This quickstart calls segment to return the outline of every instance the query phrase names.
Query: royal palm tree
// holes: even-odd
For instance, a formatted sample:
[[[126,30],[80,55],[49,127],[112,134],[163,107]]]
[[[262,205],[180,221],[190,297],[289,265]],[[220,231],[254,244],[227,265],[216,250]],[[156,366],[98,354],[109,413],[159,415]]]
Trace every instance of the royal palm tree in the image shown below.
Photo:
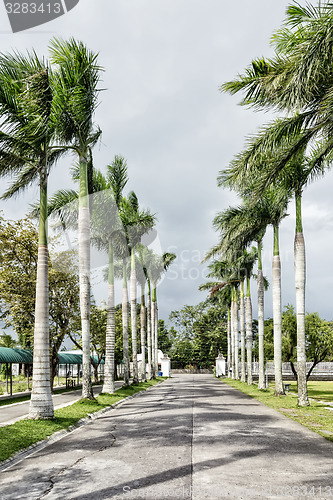
[[[237,260],[238,274],[241,280],[240,307],[240,321],[241,343],[241,381],[246,382],[246,377],[245,350],[247,351],[248,383],[252,385],[252,308],[250,286],[250,279],[253,272],[253,268],[258,256],[257,250],[253,247],[251,251],[243,250],[243,252]],[[246,280],[246,319],[245,316],[245,302],[244,283]],[[246,333],[247,349],[245,347],[245,329]]]
[[[306,185],[312,178],[315,172],[321,174],[321,167],[315,169],[304,153],[304,150],[297,152],[284,163],[284,168],[279,168],[279,173],[275,175],[275,183],[282,192],[282,196],[290,196],[290,192],[295,196],[296,212],[296,222],[294,246],[294,253],[296,300],[298,344],[297,354],[298,374],[298,404],[303,407],[308,405],[306,373],[305,330],[305,283],[306,279],[305,250],[301,210],[302,193]],[[259,151],[263,139],[275,134],[275,129],[271,130],[269,126],[259,136],[253,138],[247,150],[233,162],[230,168],[223,174],[224,180],[228,177],[230,184],[238,183],[240,178],[260,178],[259,182],[255,189],[257,197],[262,196],[266,189],[267,181],[271,174],[270,169],[274,167],[274,162],[264,167],[258,160]],[[278,240],[278,228],[279,216],[275,213],[276,223],[272,221],[275,228],[275,239],[273,278],[275,283],[274,294],[275,300],[278,300],[280,278],[279,261],[277,244]],[[280,144],[275,144],[274,156],[281,158],[294,141],[294,137],[280,135]],[[277,380],[276,393],[282,393],[282,374],[280,369],[281,363],[279,354],[278,362],[279,375]],[[281,330],[281,302],[280,300],[279,312],[275,310],[275,330]],[[280,353],[280,340],[276,347],[276,351]],[[256,151],[256,142],[261,143]],[[276,318],[279,318],[278,325]]]
[[[119,213],[122,197],[122,192],[128,181],[126,161],[123,157],[116,155],[112,164],[107,166],[107,172],[106,176],[93,167],[92,155],[90,150],[89,160],[87,169],[89,201],[91,216],[92,235],[91,242],[94,246],[108,254],[108,271],[107,275],[108,287],[107,310],[106,343],[104,373],[104,382],[102,392],[107,393],[113,393],[115,389],[114,381],[115,377],[115,307],[114,282],[114,256],[113,241],[122,230]],[[77,221],[79,192],[74,190],[59,190],[50,198],[48,206],[48,215],[57,216],[61,222],[61,226],[65,230],[69,227],[77,230]],[[80,178],[80,166],[75,166],[72,170],[73,179],[78,182]]]
[[[82,397],[92,399],[93,395],[91,380],[90,347],[90,224],[88,178],[89,149],[95,145],[101,133],[100,129],[94,126],[93,119],[98,102],[98,85],[100,80],[101,68],[97,62],[97,56],[82,43],[72,39],[67,41],[56,39],[52,40],[50,46],[51,60],[57,69],[55,81],[55,107],[57,111],[58,122],[62,124],[57,129],[57,135],[60,141],[77,154],[78,158],[80,171],[78,231],[79,253],[80,299],[83,362]]]
[[[262,242],[270,216],[269,205],[268,200],[262,199],[255,205],[251,205],[250,192],[247,188],[242,194],[247,198],[242,207],[230,208],[218,214],[215,218],[213,222],[214,227],[220,232],[220,243],[213,248],[208,255],[212,255],[221,252],[232,260],[237,260],[237,252],[243,252],[246,247],[254,241],[257,241],[258,269],[257,279],[258,287],[258,329],[259,351],[259,377],[258,386],[261,390],[265,388],[264,360],[264,288],[267,288],[262,270]],[[223,171],[218,178],[220,184],[227,184],[228,180]],[[239,261],[242,262],[242,256]]]
[[[123,247],[122,249],[124,266],[123,283],[123,303],[124,307],[123,326],[126,337],[126,325],[128,322],[128,313],[127,315],[128,305],[127,308],[125,302],[127,295],[127,269],[125,253],[130,255],[130,266],[131,270],[130,283],[131,313],[132,352],[133,362],[133,384],[138,383],[137,345],[137,324],[136,301],[137,294],[136,283],[135,251],[138,244],[140,244],[142,236],[151,230],[154,224],[156,219],[155,215],[151,214],[149,210],[140,210],[138,200],[134,192],[130,192],[127,199],[123,198],[120,210],[120,217],[123,228],[122,243]]]
[[[208,267],[209,271],[207,277],[209,278],[218,279],[218,282],[208,282],[200,287],[199,290],[204,290],[209,288],[212,296],[223,291],[225,300],[228,305],[228,370],[231,371],[231,377],[236,380],[238,377],[239,366],[238,361],[239,350],[238,346],[239,342],[238,333],[238,304],[237,291],[240,281],[237,265],[234,260],[220,260],[213,260]]]
[[[162,256],[153,254],[147,263],[147,272],[149,280],[148,286],[152,286],[152,304],[151,325],[152,347],[152,358],[153,372],[152,376],[154,377],[158,371],[158,333],[157,329],[158,323],[158,315],[157,292],[157,286],[165,272],[176,258],[175,253],[165,252]]]
[[[147,315],[146,313],[145,292],[146,282],[148,281],[147,264],[149,261],[152,251],[148,249],[145,245],[142,244],[137,246],[137,260],[138,264],[137,275],[137,279],[141,289],[140,323],[141,351],[142,358],[141,367],[141,381],[146,381],[146,335],[147,337],[148,363],[148,378],[151,379],[151,365],[152,361],[151,356],[151,340],[150,317],[150,311],[149,302],[147,305]]]
[[[34,359],[33,382],[29,414],[30,418],[53,418],[53,404],[51,395],[49,343],[49,300],[47,222],[47,180],[51,167],[65,150],[55,144],[55,125],[60,125],[55,120],[53,75],[46,61],[39,59],[35,53],[24,56],[18,52],[11,55],[0,55],[0,115],[2,119],[0,166],[0,176],[15,174],[15,180],[1,198],[5,199],[18,194],[37,180],[40,188],[40,198],[39,235],[36,292],[34,340]]]

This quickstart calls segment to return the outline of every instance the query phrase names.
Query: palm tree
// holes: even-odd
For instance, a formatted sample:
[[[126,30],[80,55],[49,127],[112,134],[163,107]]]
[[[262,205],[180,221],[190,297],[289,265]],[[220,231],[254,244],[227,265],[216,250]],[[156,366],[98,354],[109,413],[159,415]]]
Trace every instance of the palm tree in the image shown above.
[[[253,270],[253,268],[258,256],[257,250],[253,247],[250,253],[245,249],[237,260],[238,273],[241,280],[240,309],[240,320],[241,342],[241,381],[246,382],[245,346],[245,324],[246,326],[247,356],[248,379],[248,383],[252,385],[252,310],[250,286],[250,280]],[[247,288],[246,295],[246,322],[245,319],[245,312],[244,281],[246,281]]]
[[[97,87],[100,79],[101,68],[97,63],[97,55],[88,49],[82,42],[78,42],[72,38],[68,41],[54,39],[50,45],[51,60],[57,68],[55,83],[55,106],[58,116],[58,122],[62,124],[57,129],[58,138],[78,155],[80,169],[79,206],[78,229],[79,253],[80,297],[83,362],[82,397],[92,399],[93,395],[91,380],[90,347],[90,224],[88,178],[89,149],[95,145],[101,133],[100,129],[94,127],[93,118],[98,102],[98,91]]]
[[[253,272],[253,268],[254,264],[258,257],[257,251],[255,247],[253,247],[247,258],[244,266],[246,273],[247,292],[246,295],[246,340],[247,362],[247,384],[251,386],[253,382],[252,373],[252,346],[253,342],[252,323],[252,303],[251,298],[250,279]]]
[[[220,280],[221,278],[219,271],[223,269],[220,261],[213,261],[209,267],[210,271],[208,275],[210,277],[218,279],[220,281],[208,281],[198,287],[199,291],[210,290],[210,299],[214,297],[218,296],[219,303],[226,308],[227,312],[227,368],[228,378],[231,378],[231,371],[232,367],[231,356],[231,345],[232,341],[231,336],[231,300],[232,288],[231,284]],[[219,262],[219,264],[215,263]]]
[[[208,266],[209,272],[206,277],[218,279],[218,282],[209,282],[199,287],[199,290],[204,290],[209,288],[211,291],[211,297],[218,293],[224,292],[224,296],[225,302],[228,306],[228,329],[227,333],[228,337],[228,370],[231,371],[231,375],[233,379],[238,379],[238,369],[239,371],[238,360],[239,350],[238,346],[239,342],[238,333],[238,306],[237,291],[240,281],[238,274],[239,270],[234,260],[215,260]],[[207,260],[209,253],[205,260]]]
[[[221,252],[233,261],[238,251],[242,252],[253,241],[257,241],[258,271],[257,277],[258,289],[258,328],[259,350],[259,377],[258,386],[261,390],[265,388],[264,360],[264,289],[266,286],[262,270],[262,261],[261,257],[262,249],[262,242],[267,226],[270,222],[269,200],[262,198],[257,204],[252,205],[250,199],[250,189],[244,189],[242,194],[247,197],[247,201],[244,202],[243,206],[228,209],[218,214],[215,218],[213,224],[216,229],[220,232],[220,243],[212,249],[208,256]],[[229,180],[224,171],[223,171],[218,178],[220,185],[228,185]]]
[[[149,255],[153,252],[142,244],[137,246],[137,260],[138,262],[137,279],[141,289],[140,323],[141,351],[142,358],[141,367],[141,381],[146,381],[146,334],[147,334],[148,364],[148,378],[151,378],[151,346],[150,323],[150,309],[147,305],[147,313],[146,315],[145,292],[145,287],[148,280],[147,263],[149,260]],[[146,324],[147,326],[147,332],[146,331]]]
[[[305,255],[305,248],[302,221],[301,209],[302,193],[305,186],[312,178],[315,172],[320,173],[321,169],[315,169],[305,155],[303,150],[292,155],[279,169],[278,176],[275,172],[275,184],[286,193],[282,196],[290,196],[289,192],[294,194],[296,206],[296,223],[294,247],[295,278],[296,294],[296,306],[298,325],[297,329],[298,337],[297,361],[298,365],[298,404],[303,407],[308,405],[306,374],[305,331],[305,282],[306,278]],[[257,161],[259,155],[258,150],[262,147],[263,139],[271,140],[270,136],[275,135],[276,128],[270,129],[269,125],[258,137],[254,137],[248,149],[235,161],[227,172],[223,174],[224,178],[229,177],[229,183],[238,183],[239,178],[250,178],[259,176],[260,180],[255,189],[257,198],[267,191],[266,186],[271,175],[271,169],[274,169],[274,161],[264,168],[262,164]],[[277,246],[278,240],[277,225],[278,217],[275,226],[275,251],[273,278],[276,284],[274,296],[279,300],[278,291],[280,278],[278,250]],[[280,135],[280,145],[276,143],[272,155],[277,158],[285,157],[285,150],[288,150],[295,139],[292,137]],[[281,330],[281,298],[278,313],[275,313],[275,329]],[[282,393],[282,373],[278,378],[277,394]],[[276,351],[280,353],[280,340],[276,347]],[[280,367],[280,357],[277,362]],[[259,145],[255,153],[257,142]],[[277,324],[277,316],[279,319]]]
[[[122,199],[122,192],[128,181],[126,161],[123,157],[116,155],[112,164],[107,166],[107,172],[106,176],[93,167],[92,154],[90,150],[88,166],[88,188],[92,227],[92,234],[91,241],[94,246],[108,253],[108,271],[107,275],[108,287],[107,310],[106,343],[104,374],[104,382],[102,392],[107,393],[113,393],[115,389],[114,381],[115,377],[115,308],[114,285],[114,256],[113,241],[122,230],[119,212]],[[64,230],[68,227],[77,229],[77,219],[79,192],[74,190],[58,190],[48,202],[48,216],[56,216],[61,220],[61,225]],[[78,182],[80,178],[80,166],[75,166],[72,170],[73,179]],[[33,213],[36,214],[36,208]]]
[[[123,333],[125,340],[128,333],[128,307],[125,302],[128,303],[127,286],[127,266],[125,253],[130,254],[130,260],[131,274],[130,278],[131,316],[132,349],[133,365],[133,384],[138,383],[137,345],[137,328],[136,305],[136,295],[137,297],[136,284],[135,249],[140,242],[143,235],[150,231],[155,223],[156,217],[151,214],[149,210],[140,210],[138,200],[134,192],[130,192],[127,199],[123,198],[120,211],[120,217],[123,228],[122,243],[123,265],[123,304],[124,308],[123,319]]]
[[[158,371],[158,333],[157,329],[158,323],[157,289],[157,285],[162,278],[163,275],[176,258],[174,253],[166,252],[161,256],[153,254],[147,263],[147,273],[149,278],[149,282],[148,286],[152,286],[152,303],[151,326],[152,348],[152,358],[153,372],[152,376],[154,377]]]
[[[47,180],[51,167],[64,151],[55,145],[55,127],[53,75],[45,61],[38,58],[35,53],[24,55],[17,53],[13,55],[0,55],[0,115],[3,120],[3,128],[1,133],[0,176],[16,174],[15,180],[1,198],[6,199],[21,192],[38,179],[40,190],[39,236],[36,293],[34,341],[34,360],[33,383],[29,414],[31,418],[53,419],[53,404],[51,395],[49,343],[49,296],[48,273],[47,216]]]

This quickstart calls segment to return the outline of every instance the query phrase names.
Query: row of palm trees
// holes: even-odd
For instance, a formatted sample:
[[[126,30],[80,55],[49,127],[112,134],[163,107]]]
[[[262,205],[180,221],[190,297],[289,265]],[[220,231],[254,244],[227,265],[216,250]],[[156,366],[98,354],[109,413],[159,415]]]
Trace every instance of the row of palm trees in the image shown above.
[[[167,253],[158,256],[141,241],[146,240],[147,244],[154,236],[154,226],[157,218],[150,211],[141,209],[136,195],[132,190],[126,197],[122,194],[128,182],[127,162],[122,156],[116,155],[111,165],[107,165],[107,172],[105,176],[98,170],[93,167],[92,154],[88,166],[88,183],[91,235],[91,242],[97,249],[108,253],[108,266],[106,276],[108,283],[105,372],[103,392],[114,393],[115,361],[115,277],[123,280],[122,306],[123,345],[124,361],[124,382],[128,385],[130,376],[129,341],[129,302],[130,309],[132,344],[133,383],[138,383],[139,379],[137,355],[138,351],[137,326],[137,283],[141,289],[140,337],[142,361],[141,366],[141,379],[146,380],[146,365],[145,360],[147,328],[148,372],[149,379],[157,373],[157,304],[156,287],[163,274],[175,258],[175,254]],[[48,214],[58,220],[64,230],[77,228],[78,206],[79,192],[72,190],[59,190],[50,200],[48,206]],[[145,291],[146,283],[148,284],[147,317],[146,319]],[[73,168],[73,179],[79,179],[78,169]],[[128,298],[128,279],[130,283],[130,302]],[[150,292],[152,286],[153,298]]]
[[[116,157],[105,177],[93,168],[92,151],[101,134],[101,130],[94,123],[94,114],[98,104],[99,86],[102,70],[98,63],[98,55],[89,50],[84,44],[73,39],[66,41],[53,38],[49,46],[50,60],[38,57],[34,51],[25,55],[20,53],[0,54],[0,175],[10,177],[13,181],[1,198],[6,199],[18,194],[33,183],[38,182],[40,189],[40,199],[37,211],[39,220],[39,235],[34,340],[34,366],[30,413],[30,418],[53,418],[53,407],[50,384],[48,254],[47,219],[51,213],[57,213],[63,226],[67,223],[77,227],[78,234],[81,324],[83,360],[83,379],[82,398],[93,398],[90,361],[90,247],[91,241],[108,252],[109,258],[108,283],[108,311],[105,391],[114,392],[114,251],[122,262],[123,276],[123,324],[124,372],[125,384],[129,380],[127,270],[130,254],[131,270],[131,301],[132,339],[134,382],[138,382],[137,361],[136,315],[136,281],[135,254],[143,235],[153,227],[156,219],[149,211],[140,209],[134,192],[124,197],[122,192],[127,182],[127,165],[122,157]],[[150,356],[151,375],[157,371],[157,315],[156,286],[162,272],[176,256],[168,254],[162,257],[152,256],[147,249],[141,249],[141,258],[145,250],[150,255],[143,266],[146,278],[153,288],[152,324],[148,323],[152,339],[150,343],[153,349]],[[47,190],[48,178],[51,168],[68,151],[77,155],[78,164],[73,173],[79,184],[79,191],[59,191],[48,203]],[[144,352],[144,327],[142,323],[142,347]],[[148,270],[150,262],[150,276]]]
[[[302,7],[297,2],[288,6],[284,25],[271,37],[275,53],[271,59],[254,59],[249,67],[234,80],[221,85],[221,90],[233,94],[243,91],[242,104],[258,110],[273,110],[280,114],[279,118],[264,126],[256,135],[249,138],[245,149],[235,157],[227,169],[219,172],[218,185],[236,190],[242,201],[241,206],[218,214],[214,221],[214,226],[220,233],[220,243],[208,253],[208,257],[221,253],[225,259],[234,262],[252,242],[257,242],[258,260],[258,324],[259,346],[259,388],[264,387],[263,330],[263,282],[261,260],[261,250],[263,238],[267,225],[273,225],[274,237],[272,276],[274,331],[275,393],[283,395],[281,351],[281,267],[279,253],[279,225],[285,215],[289,200],[294,197],[296,208],[296,220],[294,250],[297,325],[297,358],[298,404],[304,406],[309,404],[307,393],[305,342],[305,284],[306,278],[305,249],[302,220],[302,194],[306,185],[316,177],[324,174],[325,170],[331,164],[333,148],[332,133],[332,98],[333,78],[331,69],[333,56],[333,11],[331,2],[320,2],[317,6],[309,5]],[[236,341],[238,346],[238,328]]]

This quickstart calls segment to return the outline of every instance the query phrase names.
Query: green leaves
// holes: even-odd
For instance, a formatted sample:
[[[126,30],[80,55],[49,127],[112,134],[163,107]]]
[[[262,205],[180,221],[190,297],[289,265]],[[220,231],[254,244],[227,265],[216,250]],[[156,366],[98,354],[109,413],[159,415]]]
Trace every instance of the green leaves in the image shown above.
[[[97,138],[93,132],[93,116],[98,104],[98,95],[99,89],[97,89],[102,69],[97,63],[98,54],[93,53],[81,42],[72,38],[67,41],[60,39],[53,39],[50,44],[51,62],[56,66],[56,72],[53,79],[55,98],[54,105],[57,127],[57,134],[60,140],[66,143],[71,143],[79,148],[88,143],[93,144]]]

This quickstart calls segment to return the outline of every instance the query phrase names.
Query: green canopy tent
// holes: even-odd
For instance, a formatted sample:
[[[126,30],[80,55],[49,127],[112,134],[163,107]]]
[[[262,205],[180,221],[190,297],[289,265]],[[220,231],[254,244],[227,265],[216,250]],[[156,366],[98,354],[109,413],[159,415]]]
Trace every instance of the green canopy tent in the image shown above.
[[[12,395],[12,363],[23,364],[33,364],[33,356],[32,351],[28,350],[13,348],[0,347],[0,364],[6,364],[6,393]],[[28,375],[27,382],[27,386],[29,389],[29,372]],[[10,393],[8,390],[10,384]]]

